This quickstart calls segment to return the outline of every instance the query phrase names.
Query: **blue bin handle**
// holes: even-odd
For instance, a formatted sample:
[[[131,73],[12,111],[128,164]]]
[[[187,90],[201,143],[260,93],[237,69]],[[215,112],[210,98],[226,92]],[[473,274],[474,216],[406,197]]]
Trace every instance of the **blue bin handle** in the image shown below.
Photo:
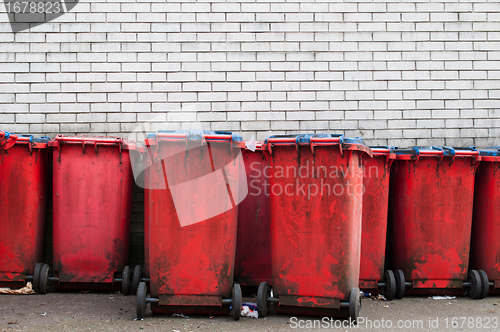
[[[0,148],[4,149],[2,150],[6,150],[8,149],[15,145],[18,139],[18,135],[3,131],[0,131]]]

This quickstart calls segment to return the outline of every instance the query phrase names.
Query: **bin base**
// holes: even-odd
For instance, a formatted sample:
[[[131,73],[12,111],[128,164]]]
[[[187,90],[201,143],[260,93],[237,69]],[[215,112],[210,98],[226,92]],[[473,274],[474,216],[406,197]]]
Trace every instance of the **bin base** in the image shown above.
[[[417,279],[409,281],[413,285],[405,289],[406,295],[463,295],[467,288],[463,286],[464,280],[431,280]]]
[[[466,288],[459,288],[461,289],[455,288],[406,288],[405,295],[439,295],[460,296],[464,295]]]
[[[304,307],[290,306],[278,304],[275,304],[275,311],[277,314],[300,315],[312,316],[329,317],[347,318],[349,314],[348,309],[344,308],[338,309],[324,308]]]
[[[500,279],[496,280],[490,280],[490,286],[493,281],[493,287],[490,287],[489,290],[488,294],[491,295],[500,295]]]
[[[120,291],[120,283],[84,283],[62,282],[58,282],[55,286],[55,290],[92,290],[101,291],[99,290],[108,291]]]
[[[360,280],[359,283],[359,288],[365,290],[374,290],[379,288],[378,285],[379,281],[375,280]]]
[[[6,288],[17,289],[25,287],[28,281],[31,281],[33,285],[33,279],[32,281],[33,276],[31,274],[30,278],[26,278],[28,277],[25,273],[7,272],[0,272],[0,288]]]
[[[259,285],[263,282],[268,282],[269,284],[271,283],[271,279],[261,278],[250,278],[238,277],[240,278],[235,278],[235,282],[239,283],[242,288],[245,287],[254,287],[257,289]]]
[[[0,281],[0,288],[5,288],[18,289],[22,288],[26,286],[26,281]]]
[[[166,314],[171,315],[175,313],[181,313],[187,315],[229,315],[229,305],[215,306],[185,306],[165,305],[151,304],[151,309],[153,314]]]
[[[3,282],[25,282],[26,280],[26,276],[24,273],[6,272],[0,272],[0,283]]]
[[[221,305],[222,301],[222,296],[197,295],[159,295],[159,305],[164,306],[212,306],[216,307]]]
[[[360,280],[359,283],[359,287],[362,291],[370,293],[373,296],[380,294],[384,294],[383,287],[378,286],[378,284],[383,281],[371,280]]]

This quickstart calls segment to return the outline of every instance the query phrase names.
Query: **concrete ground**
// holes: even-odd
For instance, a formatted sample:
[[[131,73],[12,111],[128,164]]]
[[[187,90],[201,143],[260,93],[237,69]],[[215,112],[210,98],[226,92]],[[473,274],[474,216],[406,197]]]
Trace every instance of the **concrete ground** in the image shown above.
[[[180,332],[201,331],[288,331],[317,326],[315,330],[350,331],[359,330],[374,331],[500,331],[500,297],[489,297],[483,300],[471,300],[464,297],[448,300],[437,300],[424,297],[407,297],[401,300],[387,301],[363,299],[361,316],[366,319],[355,328],[346,327],[349,321],[333,320],[310,317],[296,317],[284,315],[273,315],[258,319],[242,317],[238,323],[225,316],[192,316],[185,318],[151,315],[149,309],[146,318],[142,321],[134,321],[136,297],[113,293],[50,293],[45,295],[0,295],[0,331],[155,331]],[[245,298],[247,302],[253,298]]]

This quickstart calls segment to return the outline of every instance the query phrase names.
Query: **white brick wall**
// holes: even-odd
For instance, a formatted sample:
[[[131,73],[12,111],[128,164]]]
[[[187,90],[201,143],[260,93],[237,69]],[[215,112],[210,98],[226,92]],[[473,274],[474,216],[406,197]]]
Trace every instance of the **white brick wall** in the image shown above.
[[[13,34],[4,7],[0,5],[0,128],[9,131],[54,135],[58,133],[86,133],[127,136],[137,123],[153,118],[160,121],[151,125],[152,129],[189,129],[194,122],[201,122],[204,129],[237,131],[249,139],[253,134],[260,140],[271,134],[306,132],[332,132],[365,137],[368,143],[406,146],[419,144],[484,146],[500,143],[500,13],[499,2],[375,0],[371,2],[339,1],[230,0],[224,1],[206,1],[176,0],[166,2],[113,0],[94,2],[83,0],[71,11],[52,22]]]

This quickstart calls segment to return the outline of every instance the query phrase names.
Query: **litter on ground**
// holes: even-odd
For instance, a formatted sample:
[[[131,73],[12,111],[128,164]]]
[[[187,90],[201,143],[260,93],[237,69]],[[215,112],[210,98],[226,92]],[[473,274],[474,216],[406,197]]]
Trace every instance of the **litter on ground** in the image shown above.
[[[32,289],[32,284],[31,282],[27,282],[27,285],[24,287],[19,289],[1,288],[0,289],[0,294],[19,295],[26,295],[33,294],[37,293]]]
[[[433,299],[436,300],[447,300],[454,299],[457,297],[455,296],[431,296],[433,297],[428,297]]]

